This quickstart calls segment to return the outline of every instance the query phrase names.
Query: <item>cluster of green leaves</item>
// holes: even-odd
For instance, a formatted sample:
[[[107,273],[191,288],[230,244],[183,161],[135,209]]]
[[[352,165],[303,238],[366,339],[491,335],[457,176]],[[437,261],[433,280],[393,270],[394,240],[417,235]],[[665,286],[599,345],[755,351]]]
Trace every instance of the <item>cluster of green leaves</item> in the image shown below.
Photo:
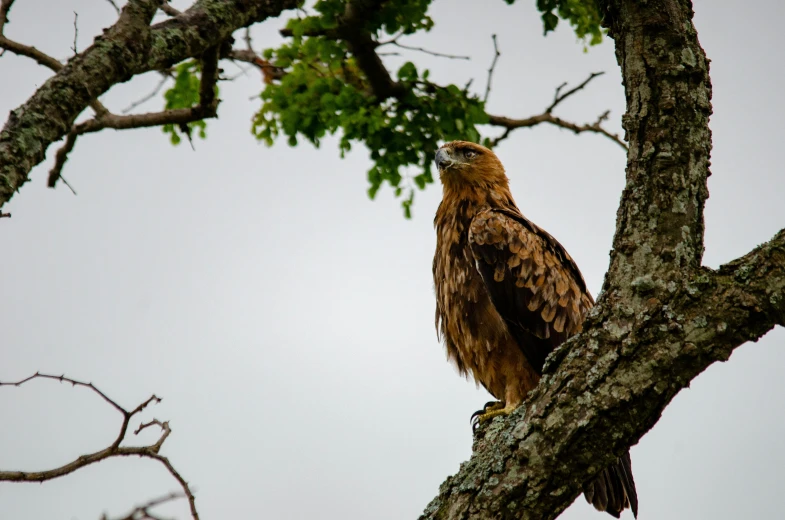
[[[536,0],[536,6],[541,13],[545,34],[554,30],[558,26],[559,18],[569,21],[579,39],[590,45],[595,45],[601,43],[603,33],[600,25],[601,19],[596,0]],[[517,0],[504,0],[509,4],[513,4]]]
[[[286,72],[280,82],[267,85],[261,96],[263,104],[254,119],[253,134],[270,146],[282,135],[294,147],[302,138],[318,147],[327,134],[338,134],[341,157],[354,145],[361,142],[368,148],[374,164],[367,174],[369,183],[368,194],[373,199],[384,183],[388,183],[402,202],[406,217],[410,216],[415,190],[433,182],[432,159],[439,142],[460,139],[481,142],[478,126],[488,121],[483,101],[475,94],[454,85],[438,86],[430,81],[428,70],[420,70],[409,61],[397,70],[398,89],[395,98],[378,100],[367,79],[335,31],[346,10],[346,0],[317,0],[313,8],[316,14],[290,20],[287,27],[293,37],[279,48],[266,50],[263,57]],[[399,0],[384,3],[367,18],[366,26],[352,29],[366,31],[380,41],[431,29],[434,21],[426,14],[432,0]],[[537,9],[541,12],[546,34],[555,29],[560,17],[569,21],[579,38],[592,45],[601,42],[600,16],[594,0],[536,0]],[[174,86],[165,93],[166,108],[195,107],[199,101],[199,62],[187,61],[176,66]],[[206,125],[203,120],[182,128],[167,124],[163,129],[177,145],[183,132],[189,137],[194,129],[204,139]],[[516,0],[504,0],[511,5]]]
[[[262,94],[263,106],[254,119],[253,133],[270,146],[283,133],[291,146],[297,146],[299,136],[317,146],[326,134],[340,134],[339,146],[342,156],[356,143],[363,143],[369,150],[374,164],[367,174],[369,183],[368,194],[372,199],[384,183],[388,183],[402,200],[405,215],[409,217],[416,187],[421,189],[433,182],[432,161],[439,142],[456,139],[481,140],[477,125],[487,122],[483,102],[476,96],[453,85],[442,87],[429,83],[427,70],[419,71],[413,63],[407,61],[396,73],[404,94],[394,99],[378,100],[341,40],[310,35],[332,29],[345,8],[344,1],[326,0],[315,4],[320,15],[290,21],[293,40],[277,49],[266,51],[265,58],[288,71],[279,83],[266,86]],[[410,0],[403,2],[391,2],[373,16],[369,24],[373,30],[393,34],[407,33],[431,28],[433,22],[424,14],[430,0]],[[405,175],[413,169],[416,173]]]
[[[195,60],[189,60],[176,65],[174,73],[174,85],[164,93],[165,109],[176,109],[196,107],[199,103],[200,97],[200,63]],[[166,124],[162,128],[163,132],[170,135],[170,140],[173,145],[178,145],[182,140],[181,135],[183,134],[190,139],[195,132],[203,140],[206,136],[206,123],[203,119],[183,125]]]

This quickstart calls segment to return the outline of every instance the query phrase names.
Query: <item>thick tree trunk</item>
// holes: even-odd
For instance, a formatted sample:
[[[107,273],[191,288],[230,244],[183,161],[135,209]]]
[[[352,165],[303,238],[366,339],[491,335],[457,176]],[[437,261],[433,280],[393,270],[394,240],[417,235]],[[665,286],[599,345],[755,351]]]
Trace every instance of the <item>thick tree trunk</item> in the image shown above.
[[[682,388],[714,361],[727,359],[733,349],[747,341],[759,338],[775,325],[785,323],[785,229],[769,242],[715,272],[700,266],[703,244],[703,216],[711,144],[708,120],[711,110],[708,62],[698,42],[688,0],[608,0],[600,3],[605,22],[615,43],[627,97],[627,110],[623,121],[629,143],[626,186],[621,200],[610,266],[597,306],[592,310],[582,333],[570,339],[549,358],[543,379],[522,408],[504,420],[496,420],[475,443],[473,456],[456,475],[447,479],[421,519],[482,519],[515,518],[545,520],[557,517],[580,494],[582,485],[647,432],[658,420],[663,409]],[[645,512],[647,497],[640,497],[641,510]]]
[[[296,7],[298,0],[199,0],[192,8],[175,18],[150,26],[153,15],[161,4],[161,0],[129,0],[117,23],[96,39],[93,45],[77,56],[40,87],[28,101],[11,113],[0,135],[0,209],[27,180],[30,170],[43,160],[48,146],[62,138],[70,129],[76,118],[90,103],[115,85],[147,71],[162,70],[191,57],[200,57],[204,52],[226,40],[236,29],[279,15],[284,10]]]

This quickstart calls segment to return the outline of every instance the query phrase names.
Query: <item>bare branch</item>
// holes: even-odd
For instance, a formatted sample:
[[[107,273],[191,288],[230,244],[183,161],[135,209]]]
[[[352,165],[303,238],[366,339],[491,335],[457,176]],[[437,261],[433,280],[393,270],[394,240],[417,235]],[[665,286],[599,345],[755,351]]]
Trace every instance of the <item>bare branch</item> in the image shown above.
[[[2,0],[0,3],[0,37],[3,33],[4,25],[8,22],[8,14],[12,5],[15,0]]]
[[[78,54],[77,46],[78,30],[77,22],[78,20],[78,14],[75,10],[74,13],[74,19],[73,23],[74,29],[74,36],[72,50],[75,56]]]
[[[150,500],[145,503],[135,507],[131,511],[125,515],[114,520],[161,520],[160,518],[152,514],[150,510],[163,504],[185,497],[184,493],[170,493],[170,494]],[[101,520],[110,520],[105,514]]]
[[[276,80],[282,79],[285,74],[284,69],[275,66],[267,60],[263,59],[252,50],[242,49],[231,49],[227,55],[228,59],[248,63],[254,65],[262,72],[264,83],[269,84]]]
[[[502,116],[489,115],[489,124],[505,128],[504,133],[490,142],[492,148],[510,135],[511,131],[520,128],[528,128],[536,126],[543,123],[546,123],[566,129],[578,134],[586,132],[604,135],[616,143],[625,150],[629,149],[626,144],[617,134],[614,134],[602,128],[601,123],[607,119],[609,115],[609,111],[605,111],[594,123],[579,125],[565,120],[548,113],[544,113],[526,118],[522,119],[513,119]]]
[[[389,41],[391,42],[386,42],[400,48],[424,53],[437,57],[441,57],[450,59],[467,60],[471,59],[469,56],[457,55],[436,52],[420,47],[410,46],[402,44],[394,40]],[[383,43],[378,46],[384,45]]]
[[[568,83],[563,83],[556,88],[553,102],[547,107],[543,113],[523,119],[515,119],[503,116],[489,115],[489,125],[504,127],[504,131],[501,135],[490,141],[490,146],[494,147],[509,136],[513,130],[520,128],[530,128],[545,123],[569,130],[577,134],[586,132],[604,135],[626,150],[627,146],[619,136],[606,130],[602,125],[609,117],[610,111],[603,112],[594,123],[582,125],[567,121],[552,114],[552,112],[561,102],[582,89],[592,80],[605,72],[595,72],[577,86],[562,94],[562,90]]]
[[[67,186],[72,193],[72,194],[76,196],[78,194],[77,193],[73,187],[65,178],[65,177],[60,176],[60,180]]]
[[[9,39],[4,36],[0,33],[0,48],[10,51],[18,55],[27,57],[32,59],[40,65],[44,66],[55,72],[59,72],[64,66],[60,61],[46,54],[32,46],[28,46]],[[101,114],[108,111],[97,99],[93,99],[89,104],[96,114]],[[74,49],[76,46],[76,33],[74,39]],[[10,6],[13,0],[7,0]],[[76,25],[76,17],[74,23]]]
[[[54,375],[37,372],[31,376],[15,382],[0,382],[0,386],[13,386],[18,387],[34,379],[46,379],[59,381],[90,389],[122,414],[123,418],[118,435],[111,445],[103,450],[80,456],[74,460],[60,467],[48,470],[34,472],[16,471],[0,471],[0,481],[15,482],[42,482],[67,475],[89,465],[111,458],[135,456],[153,459],[161,463],[178,482],[188,500],[193,520],[199,519],[195,503],[195,498],[189,485],[167,457],[160,454],[161,447],[172,432],[168,422],[155,419],[140,425],[135,432],[137,434],[150,426],[158,426],[161,430],[161,435],[155,443],[145,446],[120,446],[127,434],[130,420],[147,408],[151,404],[160,402],[161,398],[153,395],[130,410],[124,408],[91,383],[84,382],[61,375]],[[153,501],[134,510],[149,508],[162,502]]]
[[[173,7],[169,4],[169,0],[163,0],[160,7],[160,10],[171,17],[175,17],[179,16],[183,13]]]
[[[250,31],[250,27],[246,27],[244,33],[244,40],[246,44],[246,50],[249,51],[253,52],[252,40]]]
[[[39,64],[47,67],[56,72],[63,68],[63,64],[56,59],[46,54],[32,46],[28,46],[9,39],[4,36],[0,35],[0,47],[15,54],[33,59]]]
[[[107,0],[107,1],[115,10],[118,15],[120,15],[121,11],[121,10],[118,6],[114,0]]]
[[[491,65],[488,71],[488,77],[483,102],[487,102],[491,89],[492,78],[500,53],[497,43],[497,35],[493,33],[492,38],[494,49],[494,57],[492,61]]]
[[[0,212],[0,218],[11,218],[12,214],[10,213]]]
[[[150,100],[157,96],[162,89],[166,83],[170,78],[170,76],[162,72],[161,78],[159,82],[153,90],[148,94],[143,97],[132,103],[127,107],[122,110],[122,114],[126,114],[131,111]]]
[[[553,101],[544,112],[549,114],[564,100],[575,93],[583,89],[590,82],[595,78],[604,74],[604,72],[599,72],[591,73],[587,79],[577,86],[562,94],[561,93],[562,89],[567,86],[567,82],[562,83],[556,90]]]
[[[199,121],[204,119],[217,117],[217,108],[219,100],[215,99],[215,86],[218,75],[217,63],[218,59],[218,53],[217,48],[211,48],[204,55],[202,61],[202,74],[200,88],[200,105],[191,108],[173,109],[153,113],[124,115],[118,115],[106,112],[93,118],[73,126],[71,131],[67,134],[65,144],[56,152],[55,163],[49,173],[47,185],[53,189],[62,177],[62,169],[66,162],[69,154],[74,148],[77,137],[82,134],[95,132],[108,128],[118,130],[174,124],[187,129],[188,123]],[[186,134],[190,141],[190,136],[186,129]]]

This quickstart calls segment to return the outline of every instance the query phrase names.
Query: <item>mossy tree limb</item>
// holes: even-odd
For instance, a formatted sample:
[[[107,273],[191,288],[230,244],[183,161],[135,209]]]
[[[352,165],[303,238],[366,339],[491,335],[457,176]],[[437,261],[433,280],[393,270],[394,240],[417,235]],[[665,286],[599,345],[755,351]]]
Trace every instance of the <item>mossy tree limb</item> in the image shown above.
[[[204,52],[226,40],[237,29],[280,14],[283,10],[295,7],[297,0],[200,0],[180,16],[151,26],[152,17],[161,4],[160,0],[131,0],[125,6],[117,22],[96,39],[93,45],[72,59],[40,87],[30,99],[11,113],[0,135],[0,208],[4,205],[27,180],[30,170],[43,160],[48,146],[68,133],[78,115],[96,99],[115,85],[147,71],[165,69],[188,58],[201,56]]]

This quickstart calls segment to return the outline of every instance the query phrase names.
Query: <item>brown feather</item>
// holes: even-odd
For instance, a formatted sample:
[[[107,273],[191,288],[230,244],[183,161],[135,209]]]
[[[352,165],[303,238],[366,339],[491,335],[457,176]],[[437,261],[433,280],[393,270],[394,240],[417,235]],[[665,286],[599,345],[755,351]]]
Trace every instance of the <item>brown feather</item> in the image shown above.
[[[594,303],[576,263],[556,239],[524,217],[513,201],[502,164],[491,150],[473,143],[458,141],[443,145],[439,156],[449,158],[438,165],[444,192],[434,222],[437,234],[437,244],[433,267],[437,303],[436,316],[437,331],[444,343],[448,357],[463,375],[471,377],[509,407],[518,406],[539,381],[545,359],[555,348],[581,329],[584,318]],[[596,507],[618,517],[622,509],[630,507],[637,516],[637,498],[628,453],[584,486],[585,498]]]

